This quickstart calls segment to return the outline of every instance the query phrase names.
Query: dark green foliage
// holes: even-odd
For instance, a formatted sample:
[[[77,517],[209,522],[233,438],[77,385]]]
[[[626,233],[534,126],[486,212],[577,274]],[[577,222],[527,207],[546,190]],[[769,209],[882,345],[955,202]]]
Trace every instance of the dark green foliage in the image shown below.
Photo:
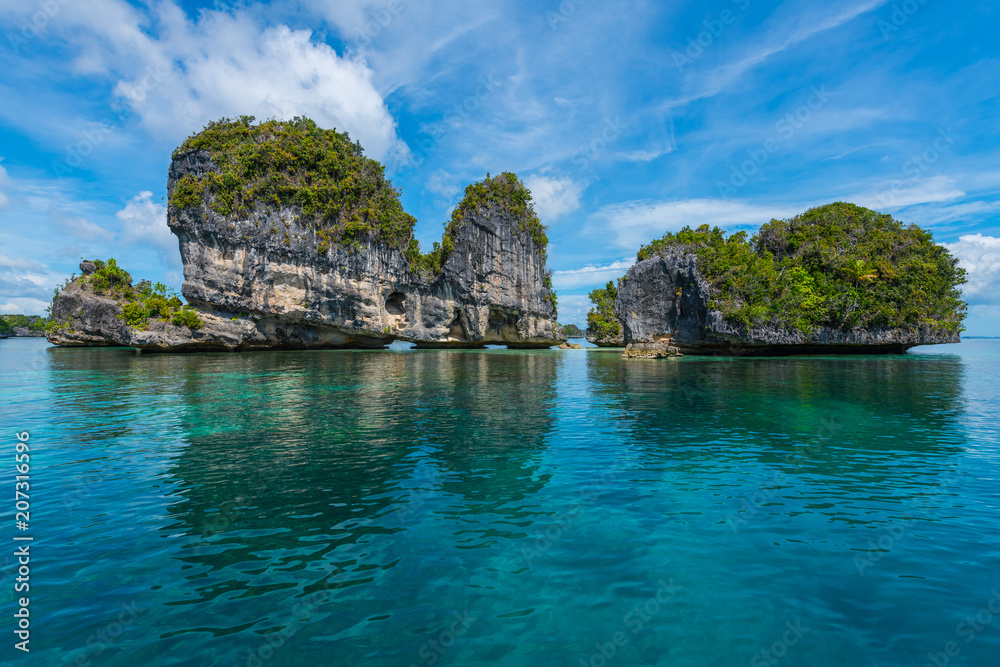
[[[142,329],[148,326],[150,319],[155,319],[181,325],[197,320],[197,326],[192,326],[193,330],[203,325],[194,312],[185,310],[178,322],[178,313],[182,312],[183,303],[176,293],[163,284],[142,280],[136,285],[132,285],[132,276],[118,265],[114,258],[105,261],[94,260],[97,269],[92,275],[80,277],[81,284],[90,286],[96,294],[112,298],[122,304],[122,313],[119,317],[133,328]]]
[[[189,307],[185,307],[174,312],[171,319],[172,324],[180,326],[186,326],[192,330],[200,329],[204,324],[195,311]]]
[[[742,231],[726,238],[722,230],[704,225],[695,230],[686,227],[642,247],[637,256],[641,261],[672,247],[685,247],[697,255],[699,267],[714,289],[709,306],[720,310],[726,319],[743,326],[778,325],[808,333],[822,326],[848,330],[852,328],[888,328],[924,326],[952,333],[961,332],[966,310],[959,288],[966,280],[964,271],[946,249],[934,243],[931,234],[912,224],[905,226],[888,215],[846,203],[835,203],[810,210],[792,219],[766,223],[750,241]]]
[[[0,322],[4,322],[11,327],[23,327],[33,331],[41,332],[45,331],[49,320],[44,317],[31,315],[17,314],[5,314],[0,317]],[[2,331],[2,324],[0,324],[0,331]]]
[[[99,260],[94,260],[97,270],[86,279],[97,295],[106,295],[119,298],[125,298],[132,293],[132,277],[128,272],[119,267],[115,259],[111,258],[106,262]]]
[[[401,249],[409,248],[415,219],[403,210],[398,192],[386,178],[382,164],[364,156],[360,143],[352,142],[347,134],[319,128],[312,120],[297,117],[290,121],[268,120],[255,125],[253,116],[242,116],[236,120],[226,119],[210,123],[200,132],[188,138],[174,153],[174,157],[195,150],[206,150],[221,172],[210,172],[200,179],[187,175],[176,185],[170,201],[171,207],[197,207],[206,196],[213,211],[222,216],[247,216],[253,207],[262,205],[277,209],[290,206],[300,208],[302,217],[315,223],[320,242],[318,250],[324,254],[334,242],[356,246],[367,241],[382,241]]]
[[[590,292],[589,297],[594,306],[588,313],[587,318],[588,328],[599,339],[610,339],[621,335],[621,326],[614,313],[614,306],[617,295],[617,287],[614,281],[609,281],[605,287],[596,289]]]
[[[566,325],[560,325],[563,335],[567,338],[579,338],[584,337],[584,332],[577,325],[573,324],[568,324]]]
[[[6,322],[4,318],[0,318],[0,335],[4,335],[8,336],[13,335],[13,329],[11,325],[7,322]]]

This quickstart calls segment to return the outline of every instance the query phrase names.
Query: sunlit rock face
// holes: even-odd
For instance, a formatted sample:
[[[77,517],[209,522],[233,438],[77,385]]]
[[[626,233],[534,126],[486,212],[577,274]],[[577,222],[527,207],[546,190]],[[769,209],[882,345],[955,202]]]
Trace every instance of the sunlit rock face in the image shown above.
[[[168,224],[179,240],[185,279],[182,294],[197,309],[225,317],[246,314],[259,319],[258,332],[275,347],[342,346],[372,347],[403,339],[427,347],[472,347],[498,343],[514,347],[547,347],[563,340],[557,325],[557,314],[544,283],[546,269],[543,255],[529,234],[519,229],[519,221],[497,206],[487,206],[466,214],[454,240],[454,248],[437,275],[414,270],[402,250],[381,243],[323,246],[314,225],[304,222],[294,209],[259,209],[242,218],[218,216],[204,200],[199,206],[169,209]],[[208,155],[200,151],[178,156],[171,166],[168,191],[188,173],[199,174],[214,167]],[[296,327],[295,336],[285,335],[287,327]],[[260,346],[255,340],[246,340],[249,346]]]

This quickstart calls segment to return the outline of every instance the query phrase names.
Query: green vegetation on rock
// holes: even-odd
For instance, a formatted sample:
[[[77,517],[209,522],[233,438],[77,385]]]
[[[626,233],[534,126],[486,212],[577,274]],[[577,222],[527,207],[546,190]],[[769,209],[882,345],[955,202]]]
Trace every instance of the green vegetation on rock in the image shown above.
[[[359,143],[351,141],[347,133],[319,128],[313,120],[297,117],[289,121],[269,120],[256,124],[253,115],[210,122],[202,131],[191,136],[173,152],[174,159],[194,151],[206,151],[218,169],[198,178],[188,173],[176,183],[169,204],[175,208],[195,208],[206,202],[212,211],[221,216],[248,216],[255,207],[266,206],[276,211],[290,206],[298,209],[302,218],[315,226],[320,255],[337,244],[356,248],[367,242],[380,241],[404,251],[413,269],[439,273],[454,248],[454,239],[467,214],[497,205],[518,220],[519,230],[529,232],[544,260],[547,244],[545,229],[532,208],[530,192],[514,173],[506,173],[469,185],[446,226],[441,243],[436,241],[431,252],[422,255],[418,241],[413,237],[414,217],[405,212],[399,200],[400,193],[385,176],[385,168],[377,161],[366,157]],[[552,303],[556,296],[547,282]]]
[[[580,338],[584,337],[584,331],[579,328],[576,324],[567,324],[565,325],[559,325],[563,334],[567,338]]]
[[[174,158],[197,149],[207,151],[220,171],[207,173],[200,180],[186,174],[176,185],[170,200],[171,207],[188,208],[199,206],[206,194],[212,211],[223,216],[248,215],[253,208],[262,204],[275,210],[296,205],[305,218],[314,221],[320,242],[318,250],[323,253],[334,243],[356,245],[369,240],[379,240],[405,250],[410,246],[415,218],[404,211],[399,199],[399,192],[385,176],[384,167],[378,162],[364,156],[362,148],[345,133],[319,128],[313,120],[297,117],[289,121],[268,120],[255,125],[253,115],[209,123],[202,131],[188,138],[174,153]]]
[[[589,293],[589,298],[594,305],[589,311],[587,317],[588,329],[600,340],[616,338],[622,334],[621,326],[614,313],[614,307],[617,294],[617,287],[614,281],[609,281],[605,287],[596,289]]]
[[[117,300],[122,304],[122,313],[120,317],[130,326],[136,329],[145,329],[152,318],[193,329],[201,328],[203,324],[197,313],[184,305],[178,296],[163,284],[142,280],[134,287],[132,276],[117,264],[114,258],[104,261],[95,259],[96,271],[90,275],[80,277],[80,283],[91,287],[96,294]]]
[[[11,325],[6,322],[4,318],[0,317],[0,335],[9,336],[14,334],[13,329]]]
[[[431,251],[419,256],[419,245],[413,245],[410,250],[417,253],[410,258],[419,268],[438,273],[454,249],[454,241],[459,230],[464,224],[467,215],[484,211],[493,206],[498,207],[518,221],[519,229],[530,234],[544,261],[547,255],[547,238],[545,229],[534,210],[530,192],[513,172],[505,172],[493,178],[488,173],[484,180],[467,186],[463,198],[453,211],[450,220],[446,223],[442,241],[435,242]],[[544,285],[551,291],[551,284]]]
[[[966,281],[965,272],[945,248],[934,243],[931,234],[914,225],[905,225],[887,215],[848,203],[836,203],[812,209],[789,220],[771,220],[749,240],[745,231],[726,236],[722,230],[703,225],[693,231],[689,226],[640,248],[637,256],[640,262],[675,247],[695,253],[699,268],[713,288],[709,307],[719,310],[728,321],[743,326],[785,326],[807,334],[823,326],[840,329],[928,327],[954,333],[961,331],[966,309],[959,288]]]
[[[11,327],[23,327],[33,331],[44,332],[48,323],[48,319],[44,317],[31,315],[17,314],[5,314],[0,316],[0,322],[4,322]],[[2,325],[0,325],[0,331],[2,331]]]

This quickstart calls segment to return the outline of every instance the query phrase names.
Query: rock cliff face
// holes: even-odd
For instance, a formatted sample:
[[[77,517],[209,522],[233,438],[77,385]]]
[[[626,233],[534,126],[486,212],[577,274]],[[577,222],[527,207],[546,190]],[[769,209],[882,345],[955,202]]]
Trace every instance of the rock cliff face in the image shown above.
[[[395,340],[411,341],[422,347],[481,347],[490,343],[516,348],[547,347],[563,342],[545,263],[544,234],[524,189],[512,174],[477,184],[476,199],[463,203],[448,228],[441,251],[421,257],[412,238],[412,221],[392,199],[396,193],[381,179],[381,166],[368,160],[341,135],[320,130],[307,121],[254,126],[243,120],[210,126],[206,131],[257,132],[257,144],[275,142],[271,155],[288,149],[288,141],[328,139],[340,150],[320,157],[342,161],[331,167],[323,197],[338,193],[336,177],[345,183],[344,205],[329,206],[338,218],[325,226],[304,212],[303,191],[282,198],[253,194],[260,181],[245,185],[237,206],[218,206],[232,177],[233,164],[217,164],[219,154],[200,149],[176,151],[170,167],[168,225],[179,241],[185,280],[181,292],[202,320],[198,329],[153,319],[140,328],[124,324],[122,299],[97,294],[85,281],[74,281],[54,299],[53,316],[61,325],[48,338],[59,345],[119,345],[161,351],[212,349],[326,348],[345,347],[380,348]],[[312,179],[311,173],[281,173],[286,190]],[[512,209],[497,188],[499,181],[526,203],[521,209]],[[393,224],[389,239],[379,235],[378,224]]]
[[[479,347],[489,343],[519,347],[547,347],[561,342],[555,307],[544,284],[546,270],[541,250],[501,205],[484,206],[466,214],[454,238],[454,248],[436,275],[414,269],[404,252],[386,243],[350,245],[336,244],[321,252],[322,240],[315,226],[303,221],[295,208],[259,209],[244,218],[222,217],[205,202],[193,208],[171,208],[167,221],[179,240],[185,275],[182,295],[200,311],[225,318],[241,314],[255,316],[260,337],[278,347],[340,346],[379,347],[398,339],[429,347]],[[213,168],[210,157],[201,151],[178,156],[170,167],[169,193],[186,174],[201,174]]]
[[[734,356],[840,353],[856,354],[875,353],[902,353],[917,345],[960,342],[959,333],[950,334],[921,327],[888,329],[860,328],[845,330],[821,327],[807,334],[783,327],[740,327],[726,320],[720,311],[709,307],[713,289],[699,270],[696,255],[681,248],[671,248],[652,258],[637,262],[628,272],[619,285],[615,311],[622,324],[626,344],[668,341],[683,353]]]

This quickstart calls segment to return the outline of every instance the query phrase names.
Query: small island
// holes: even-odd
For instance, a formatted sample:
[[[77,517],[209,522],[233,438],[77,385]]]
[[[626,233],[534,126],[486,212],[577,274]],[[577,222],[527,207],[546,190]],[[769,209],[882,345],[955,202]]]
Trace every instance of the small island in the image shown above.
[[[503,173],[470,185],[444,228],[443,239],[424,254],[413,234],[415,219],[403,210],[398,192],[385,177],[383,165],[371,159],[345,133],[323,129],[305,118],[257,123],[250,116],[213,122],[174,151],[168,179],[168,225],[179,241],[184,270],[183,301],[160,284],[137,282],[113,260],[82,263],[82,273],[54,298],[49,340],[58,345],[114,345],[154,351],[344,348],[381,348],[396,340],[413,342],[419,347],[480,348],[490,343],[515,348],[549,347],[566,340],[557,323],[557,302],[546,264],[547,236],[532,206],[531,194],[514,173]]]
[[[845,202],[815,208],[788,220],[771,220],[749,239],[745,231],[731,234],[706,226],[669,233],[638,250],[637,262],[618,283],[613,312],[621,325],[625,344],[652,355],[671,356],[671,347],[684,354],[751,355],[901,353],[916,345],[958,343],[967,309],[959,288],[966,280],[964,271],[947,249],[935,243],[930,233],[913,224],[906,225],[887,215]]]
[[[49,320],[44,317],[34,315],[14,314],[4,314],[0,316],[0,338],[15,337],[44,337]]]
[[[571,323],[572,324],[560,325],[563,334],[567,339],[580,338],[584,338],[586,333],[575,324]]]

